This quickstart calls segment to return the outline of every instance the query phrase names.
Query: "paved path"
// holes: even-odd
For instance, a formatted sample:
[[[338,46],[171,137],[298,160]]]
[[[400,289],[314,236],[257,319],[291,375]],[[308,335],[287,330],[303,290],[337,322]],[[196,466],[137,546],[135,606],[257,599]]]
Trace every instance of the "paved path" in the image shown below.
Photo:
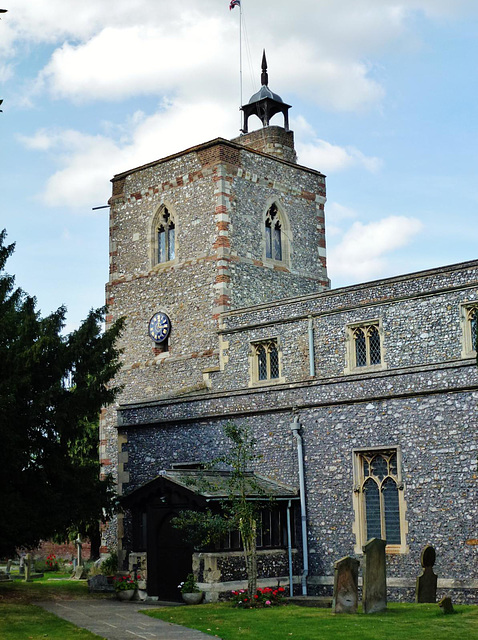
[[[36,603],[46,610],[78,626],[88,630],[107,640],[211,640],[211,636],[198,631],[175,625],[145,615],[138,612],[141,610],[160,607],[161,603],[122,602],[113,600],[84,600],[40,602]]]

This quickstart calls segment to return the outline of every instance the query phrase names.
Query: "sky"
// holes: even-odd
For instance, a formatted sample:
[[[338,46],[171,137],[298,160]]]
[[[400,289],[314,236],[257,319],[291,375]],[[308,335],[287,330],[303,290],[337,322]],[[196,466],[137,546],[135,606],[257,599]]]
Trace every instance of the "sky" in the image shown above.
[[[43,316],[64,304],[68,308],[66,332],[77,327],[89,310],[104,304],[104,286],[108,277],[108,209],[92,210],[108,203],[113,175],[218,137],[235,138],[240,130],[239,9],[229,10],[229,0],[135,0],[0,0],[5,10],[0,22],[0,165],[0,229],[4,227],[17,249],[6,267],[21,288],[34,297]],[[326,226],[329,275],[333,288],[478,258],[478,129],[476,124],[478,39],[478,1],[469,0],[242,0],[242,103],[259,89],[262,51],[265,47],[269,70],[269,87],[289,104],[299,163],[327,174]],[[283,125],[280,114],[271,124]]]

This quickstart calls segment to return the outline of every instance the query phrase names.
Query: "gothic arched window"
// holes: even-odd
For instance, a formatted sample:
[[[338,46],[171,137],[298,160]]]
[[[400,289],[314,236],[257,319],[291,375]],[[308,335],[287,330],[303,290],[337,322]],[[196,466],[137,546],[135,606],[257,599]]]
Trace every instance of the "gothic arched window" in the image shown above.
[[[153,220],[152,229],[152,264],[154,265],[168,262],[174,259],[176,254],[176,239],[174,218],[169,209],[165,205],[158,210]]]
[[[403,487],[400,475],[396,449],[389,450],[356,451],[354,461],[354,472],[356,480],[355,491],[358,502],[358,520],[357,531],[359,544],[362,545],[371,538],[379,538],[387,541],[387,548],[393,547],[402,550],[405,544],[405,531],[406,527],[403,517]]]
[[[289,234],[285,215],[279,211],[278,205],[274,202],[269,207],[266,213],[264,221],[265,251],[265,259],[270,260],[284,262],[288,260],[289,253],[288,248],[288,241],[287,237]]]

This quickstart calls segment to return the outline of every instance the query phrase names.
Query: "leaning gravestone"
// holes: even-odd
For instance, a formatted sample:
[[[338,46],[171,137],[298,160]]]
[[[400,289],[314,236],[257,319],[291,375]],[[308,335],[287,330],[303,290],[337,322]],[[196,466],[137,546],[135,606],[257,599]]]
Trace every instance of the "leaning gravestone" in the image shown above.
[[[373,613],[385,610],[387,606],[386,573],[386,566],[385,553],[386,541],[377,538],[373,538],[364,545],[363,550],[365,554],[365,562],[363,582],[363,590],[362,601],[364,613]]]
[[[423,568],[422,574],[416,579],[416,597],[415,599],[417,603],[436,603],[437,583],[437,576],[433,571],[433,565],[435,564],[436,554],[434,547],[427,545],[423,550],[421,556],[421,564]]]
[[[82,566],[77,566],[71,578],[71,579],[78,580],[83,580],[87,578],[87,573],[84,567]]]
[[[358,599],[358,570],[360,562],[350,556],[346,556],[335,563],[334,578],[334,593],[333,597],[332,608],[335,613],[357,613]]]

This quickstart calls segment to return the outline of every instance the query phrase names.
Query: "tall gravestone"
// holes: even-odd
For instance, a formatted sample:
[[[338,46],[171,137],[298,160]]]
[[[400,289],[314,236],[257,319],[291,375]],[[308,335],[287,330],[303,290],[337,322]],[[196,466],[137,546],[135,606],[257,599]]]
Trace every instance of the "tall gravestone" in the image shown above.
[[[363,590],[362,601],[364,613],[373,613],[385,610],[387,606],[386,573],[386,562],[385,553],[386,541],[376,538],[372,538],[362,547],[365,554],[365,562],[363,582]]]
[[[334,579],[334,591],[332,608],[335,613],[357,613],[358,599],[358,575],[359,561],[349,556],[347,556],[335,562]]]
[[[423,550],[421,556],[421,564],[423,568],[422,574],[416,579],[416,603],[436,603],[437,585],[437,575],[433,572],[433,568],[436,558],[435,548],[428,544]]]
[[[30,553],[29,553],[25,555],[24,572],[24,579],[27,583],[28,582],[32,581],[31,575],[32,563],[32,557]]]

